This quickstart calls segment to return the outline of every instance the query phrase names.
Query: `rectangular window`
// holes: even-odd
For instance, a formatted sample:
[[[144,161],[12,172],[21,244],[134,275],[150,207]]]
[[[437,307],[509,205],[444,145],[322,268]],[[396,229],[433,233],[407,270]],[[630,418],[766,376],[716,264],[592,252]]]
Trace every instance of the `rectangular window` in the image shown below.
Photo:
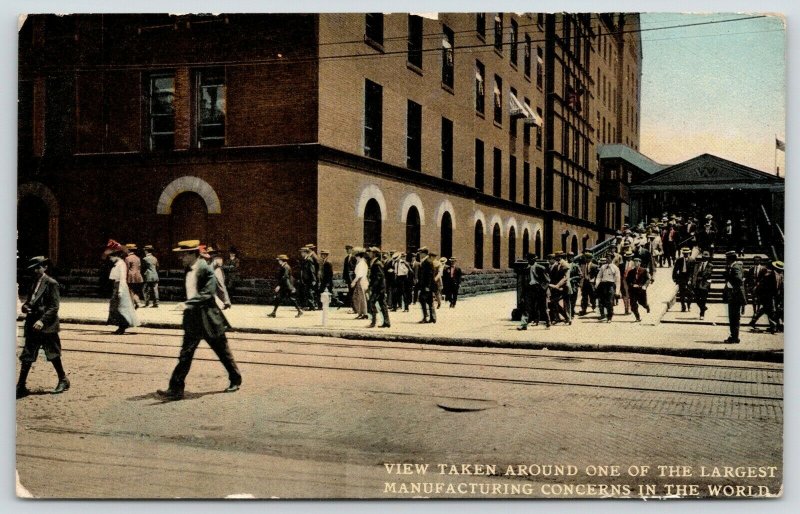
[[[364,118],[364,155],[376,159],[382,159],[382,86],[367,79],[365,83]]]
[[[482,114],[484,113],[485,105],[485,68],[482,62],[476,59],[475,88],[475,107],[476,111]]]
[[[486,17],[485,13],[476,13],[476,29],[477,33],[480,38],[485,39],[486,31]]]
[[[524,60],[524,73],[526,77],[530,78],[531,74],[532,42],[530,37],[526,32],[525,37]]]
[[[537,149],[541,149],[542,147],[542,129],[541,125],[536,125],[536,145]],[[543,116],[542,110],[541,108],[537,108],[537,114],[539,117],[539,119],[543,119],[542,114]]]
[[[542,169],[537,167],[536,169],[535,196],[535,208],[542,208],[542,186],[543,176]]]
[[[365,16],[366,20],[365,27],[365,39],[383,47],[384,39],[384,15],[381,13],[367,13]]]
[[[530,124],[526,122],[523,125],[523,142],[526,146],[530,145]],[[526,106],[530,109],[530,101],[528,98],[524,98],[524,102]]]
[[[517,183],[516,164],[516,156],[510,156],[509,167],[509,198],[512,202],[516,202]]]
[[[574,183],[572,190],[572,214],[574,217],[578,217],[579,207],[579,203],[578,205],[579,197],[579,187],[577,183]]]
[[[501,124],[502,122],[502,80],[499,76],[495,75],[494,90],[493,89],[494,101],[494,122]]]
[[[581,218],[588,220],[589,218],[589,190],[585,187],[582,191],[583,198],[582,201],[582,213]]]
[[[537,52],[536,75],[536,83],[538,88],[541,89],[543,88],[543,75],[544,71],[543,50],[541,47],[537,47]]]
[[[516,119],[510,108],[509,108],[509,117],[510,135],[515,138],[517,137],[517,126]],[[510,88],[510,93],[511,97],[516,98],[517,92],[515,88]]]
[[[441,137],[441,155],[442,177],[447,180],[453,180],[453,122],[446,118],[442,118]]]
[[[203,70],[198,72],[198,96],[197,129],[198,147],[219,147],[224,145],[225,139],[226,91],[224,70]]]
[[[526,160],[523,164],[523,204],[530,206],[530,164]]]
[[[509,43],[510,47],[510,60],[512,65],[516,66],[518,62],[518,51],[517,47],[518,35],[518,25],[515,20],[511,20],[510,39]]]
[[[421,171],[421,146],[422,124],[422,106],[410,100],[408,100],[407,115],[407,168],[418,171]]]
[[[154,75],[149,78],[149,150],[168,150],[174,148],[175,123],[174,98],[175,90],[174,86],[175,80],[173,75]]]
[[[538,13],[537,16],[537,26],[541,29],[545,28],[544,27],[544,13]]]
[[[494,20],[494,47],[497,52],[502,52],[503,42],[503,24],[502,13],[496,13]]]
[[[443,27],[442,46],[442,83],[448,87],[453,88],[454,82],[454,32],[446,26]]]
[[[502,157],[501,150],[497,148],[494,148],[493,173],[493,195],[500,198],[502,191]]]
[[[422,66],[423,32],[423,19],[419,16],[413,15],[409,15],[408,20],[408,61],[411,65],[415,66],[421,70]]]
[[[482,140],[476,138],[475,143],[475,188],[482,193],[484,189],[484,168],[485,164],[484,159],[484,144]]]
[[[561,178],[561,207],[560,211],[564,214],[569,214],[569,186],[568,179],[562,175]]]

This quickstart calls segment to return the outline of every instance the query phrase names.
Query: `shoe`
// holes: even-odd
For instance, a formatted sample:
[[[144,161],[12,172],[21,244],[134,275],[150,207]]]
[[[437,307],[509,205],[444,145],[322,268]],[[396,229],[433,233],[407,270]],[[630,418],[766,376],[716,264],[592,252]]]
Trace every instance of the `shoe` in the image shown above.
[[[704,320],[704,316],[702,313],[699,317],[700,320]]]
[[[56,387],[52,392],[52,394],[58,394],[62,393],[70,388],[70,381],[65,377],[59,381]]]
[[[149,302],[147,302],[142,306],[145,308],[149,307]]]
[[[404,309],[403,312],[409,312],[409,309]]]
[[[641,322],[641,318],[640,317],[636,317],[635,322]]]
[[[427,318],[425,318],[417,323],[422,324],[428,323],[428,322]]]
[[[392,326],[388,323],[384,323],[378,328],[389,328]]]
[[[597,321],[602,322],[608,321],[607,320],[607,318],[603,317],[602,317]]]
[[[681,308],[681,312],[686,312],[686,310],[685,306],[682,306]]]
[[[646,307],[645,305],[646,312],[649,313],[650,313],[650,308],[648,304]]]
[[[548,329],[552,326],[551,325],[550,323],[546,323],[545,326],[546,329]]]
[[[584,316],[588,313],[587,312],[586,310],[581,310],[580,312],[579,310],[578,316]]]
[[[268,313],[267,317],[274,318],[276,318],[276,314],[277,313],[273,312],[269,314]]]
[[[16,391],[16,399],[19,399],[27,396],[30,395],[30,391],[24,386],[17,386]]]
[[[152,308],[158,308],[159,306],[158,304],[154,304],[153,306],[152,304]]]
[[[124,334],[126,329],[124,328],[119,328],[112,333],[116,335],[120,335]]]
[[[238,384],[232,383],[223,391],[227,393],[232,393],[238,391],[240,388],[241,384]]]
[[[297,318],[301,317],[304,314],[303,311],[298,311],[296,315],[294,316]]]
[[[165,400],[171,400],[169,401],[179,400],[183,399],[183,392],[170,389],[165,390],[157,390],[157,394]]]
[[[724,341],[724,343],[731,344],[738,344],[740,341],[738,339],[734,339],[729,337],[729,338]]]
[[[434,318],[429,321],[429,322],[434,324],[438,321]]]
[[[369,324],[367,328],[373,328],[377,325],[375,324],[377,323],[373,322]]]
[[[518,332],[519,331],[522,331],[527,330],[527,326],[521,326],[517,327]]]

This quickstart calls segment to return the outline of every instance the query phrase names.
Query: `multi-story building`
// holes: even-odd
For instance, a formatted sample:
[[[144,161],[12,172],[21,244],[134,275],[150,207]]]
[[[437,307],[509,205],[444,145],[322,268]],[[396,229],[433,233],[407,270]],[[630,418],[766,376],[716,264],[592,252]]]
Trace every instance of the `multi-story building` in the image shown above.
[[[19,100],[19,254],[47,253],[62,267],[94,266],[106,238],[170,248],[176,240],[198,237],[222,249],[235,245],[245,257],[246,274],[265,275],[276,253],[292,253],[308,242],[330,250],[334,262],[340,262],[346,243],[410,252],[423,244],[445,256],[457,256],[464,268],[502,270],[529,251],[579,250],[598,241],[598,143],[626,143],[638,149],[639,73],[641,54],[637,32],[620,33],[620,27],[636,25],[637,16],[472,13],[430,14],[330,14],[132,15],[31,15],[20,29]]]

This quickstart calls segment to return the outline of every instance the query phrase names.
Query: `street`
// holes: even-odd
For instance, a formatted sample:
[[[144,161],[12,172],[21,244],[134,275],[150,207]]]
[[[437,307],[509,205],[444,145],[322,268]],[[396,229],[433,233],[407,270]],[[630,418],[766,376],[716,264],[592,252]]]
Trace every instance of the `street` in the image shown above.
[[[204,342],[197,351],[183,401],[163,402],[154,393],[166,386],[180,347],[181,330],[138,328],[130,335],[111,335],[111,327],[66,324],[62,326],[63,361],[73,386],[64,395],[49,395],[56,382],[52,368],[41,358],[34,366],[27,384],[34,394],[17,401],[17,468],[22,485],[34,496],[54,498],[222,498],[232,495],[260,498],[516,497],[707,496],[712,489],[720,496],[761,496],[780,493],[782,481],[783,364],[746,361],[695,359],[643,354],[448,347],[384,341],[358,341],[327,337],[231,333],[228,338],[245,380],[240,392],[225,394],[227,374]],[[428,464],[426,472],[397,473],[402,463]]]

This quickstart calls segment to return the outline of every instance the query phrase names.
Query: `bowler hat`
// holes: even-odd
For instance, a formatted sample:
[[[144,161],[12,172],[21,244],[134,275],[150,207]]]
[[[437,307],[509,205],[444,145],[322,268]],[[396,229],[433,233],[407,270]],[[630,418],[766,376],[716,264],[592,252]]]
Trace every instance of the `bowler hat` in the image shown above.
[[[353,246],[348,244],[346,246],[345,244],[345,249],[353,249]]]
[[[51,261],[47,257],[41,256],[35,256],[30,259],[27,264],[26,269],[34,269],[38,267],[49,263]]]
[[[275,258],[278,260],[288,261],[288,256],[285,254],[280,254]]]
[[[428,248],[423,246],[418,249],[417,253],[423,253],[428,254],[429,252]]]
[[[173,248],[172,252],[195,251],[200,250],[200,240],[186,240],[178,242],[177,247]]]

